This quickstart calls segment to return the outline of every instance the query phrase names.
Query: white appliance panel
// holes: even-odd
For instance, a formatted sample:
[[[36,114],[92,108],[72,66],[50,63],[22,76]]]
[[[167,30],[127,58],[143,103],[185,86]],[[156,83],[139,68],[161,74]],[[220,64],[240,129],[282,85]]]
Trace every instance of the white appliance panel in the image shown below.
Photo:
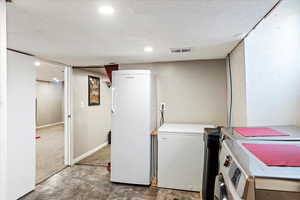
[[[204,151],[204,147],[203,134],[199,133],[186,133],[182,134],[174,133],[166,133],[159,132],[158,139],[158,187],[195,191],[201,191],[202,185],[202,180]]]
[[[203,134],[204,132],[204,128],[215,128],[215,126],[213,125],[198,124],[180,123],[181,124],[175,123],[166,123],[159,128],[159,132],[164,134],[169,133],[174,134],[172,133],[180,134],[184,134],[188,133],[195,134]]]
[[[113,112],[112,117],[112,145],[111,154],[112,166],[111,181],[116,182],[147,185],[150,185],[150,166],[151,144],[151,87],[151,73],[136,73],[120,71],[116,72],[113,72],[113,97],[112,108]]]

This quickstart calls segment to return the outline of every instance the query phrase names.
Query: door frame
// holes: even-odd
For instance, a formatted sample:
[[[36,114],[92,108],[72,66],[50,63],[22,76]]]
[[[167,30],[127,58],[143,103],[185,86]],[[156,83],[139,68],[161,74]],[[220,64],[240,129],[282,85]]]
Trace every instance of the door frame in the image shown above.
[[[73,120],[72,115],[73,111],[72,106],[72,73],[73,71],[72,66],[66,66],[64,72],[64,139],[64,161],[65,165],[70,166],[74,165],[74,146],[73,127]]]
[[[63,97],[64,111],[63,109],[64,135],[64,165],[69,166],[73,165],[73,140],[72,123],[73,125],[72,118],[71,94],[72,88],[72,83],[71,85],[72,77],[72,67],[70,66],[63,65],[64,68],[64,80],[63,89],[64,87]],[[35,56],[33,56],[40,60],[46,63],[51,63],[51,61],[42,59]],[[62,65],[57,63],[52,63],[54,64],[62,66]]]
[[[74,75],[73,77],[74,69],[80,69],[101,68],[106,68],[102,66],[66,66],[65,71],[65,88],[67,92],[65,94],[65,122],[64,120],[65,126],[65,165],[72,166],[79,162],[78,157],[76,158],[74,152],[75,146],[74,137],[75,139],[74,126],[75,122],[74,121],[74,102],[73,98],[74,84]]]

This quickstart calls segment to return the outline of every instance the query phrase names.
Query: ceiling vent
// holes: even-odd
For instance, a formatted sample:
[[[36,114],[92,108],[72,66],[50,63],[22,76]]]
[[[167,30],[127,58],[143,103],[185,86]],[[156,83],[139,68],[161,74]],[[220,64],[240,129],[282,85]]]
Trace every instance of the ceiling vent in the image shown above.
[[[181,52],[182,50],[182,53],[187,53],[191,52],[191,48],[182,48]]]
[[[191,52],[191,48],[190,47],[187,47],[183,48],[170,48],[170,52],[173,53],[187,53]]]
[[[181,53],[181,49],[177,48],[171,48],[170,51],[172,53]]]

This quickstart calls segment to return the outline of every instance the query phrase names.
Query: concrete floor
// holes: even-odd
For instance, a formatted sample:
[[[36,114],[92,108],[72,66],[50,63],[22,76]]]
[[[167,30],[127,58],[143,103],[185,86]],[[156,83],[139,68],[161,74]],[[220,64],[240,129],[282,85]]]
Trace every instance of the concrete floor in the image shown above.
[[[110,181],[110,174],[104,166],[110,161],[110,145],[109,145],[90,156],[79,162],[80,165],[69,167],[56,174],[57,171],[59,171],[65,167],[63,163],[63,148],[64,142],[63,133],[63,126],[57,126],[39,130],[38,134],[42,138],[37,140],[37,174],[38,172],[37,180],[43,180],[54,174],[55,174],[55,175],[38,185],[34,191],[21,198],[21,200],[200,200],[200,193],[174,190],[151,187],[112,183]]]
[[[102,166],[107,166],[107,165],[110,161],[110,145],[108,145],[93,154],[82,160],[77,164],[85,165]]]
[[[59,125],[40,129],[37,129],[37,136],[40,136],[41,138],[36,140],[36,184],[46,179],[56,173],[65,168],[64,161],[64,125]]]
[[[35,191],[20,199],[23,200],[200,200],[200,194],[195,192],[190,192],[157,188],[122,184],[112,183],[110,181],[110,175],[105,167],[78,165],[67,168],[44,182],[37,186]]]

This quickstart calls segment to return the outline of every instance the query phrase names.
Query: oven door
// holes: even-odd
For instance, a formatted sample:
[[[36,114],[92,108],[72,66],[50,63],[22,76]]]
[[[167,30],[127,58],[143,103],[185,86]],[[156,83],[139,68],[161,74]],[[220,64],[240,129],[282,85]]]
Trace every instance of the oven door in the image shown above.
[[[222,174],[220,174],[216,177],[215,184],[215,199],[218,200],[234,200],[230,192],[227,187]]]

